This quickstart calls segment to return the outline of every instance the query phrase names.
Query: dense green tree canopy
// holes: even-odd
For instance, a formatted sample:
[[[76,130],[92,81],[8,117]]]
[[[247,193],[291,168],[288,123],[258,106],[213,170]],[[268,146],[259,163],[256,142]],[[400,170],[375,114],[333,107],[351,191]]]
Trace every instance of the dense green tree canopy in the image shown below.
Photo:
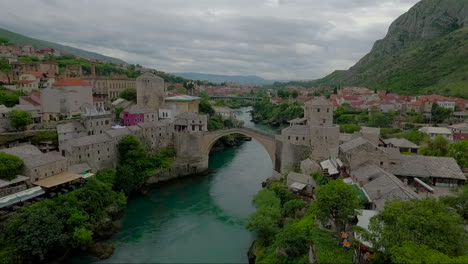
[[[9,118],[11,126],[16,129],[23,130],[27,127],[26,126],[33,123],[32,117],[30,113],[25,111],[17,110],[11,110],[9,114]]]
[[[424,246],[450,256],[458,256],[464,253],[466,238],[466,231],[464,230],[463,219],[459,214],[448,209],[446,205],[432,198],[421,199],[423,200],[399,201],[390,202],[385,205],[385,209],[376,216],[372,218],[369,226],[370,232],[370,238],[376,249],[382,249],[391,250],[396,247],[401,247],[404,242],[411,242],[420,246]]]
[[[23,161],[19,158],[15,156],[8,154],[4,153],[0,153],[0,179],[5,180],[11,180],[15,178],[16,178],[16,176],[20,174],[23,166]]]
[[[345,183],[340,179],[330,181],[328,184],[321,186],[316,190],[316,198],[312,205],[317,216],[317,218],[324,222],[330,220],[335,222],[339,227],[343,227],[350,217],[357,215],[356,209],[359,209],[361,206],[358,191],[351,186]]]
[[[128,101],[136,103],[137,99],[137,92],[135,88],[127,88],[120,92],[119,97],[124,99]]]
[[[450,144],[448,148],[448,156],[452,157],[456,159],[458,164],[463,168],[468,168],[468,140],[462,140],[462,141]]]
[[[419,154],[427,156],[447,156],[449,152],[449,144],[448,140],[441,136],[438,136],[433,140],[428,139],[419,150]]]

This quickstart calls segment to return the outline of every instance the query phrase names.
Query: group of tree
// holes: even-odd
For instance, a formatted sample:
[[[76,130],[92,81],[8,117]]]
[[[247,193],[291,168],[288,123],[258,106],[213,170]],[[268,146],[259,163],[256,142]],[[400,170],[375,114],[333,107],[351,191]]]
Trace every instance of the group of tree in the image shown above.
[[[288,99],[291,98],[296,99],[299,95],[298,91],[297,90],[285,89],[278,89],[276,92],[277,97],[284,99]]]
[[[45,200],[23,208],[13,213],[4,221],[0,223],[2,230],[0,234],[0,263],[37,263],[60,257],[70,249],[85,249],[89,247],[105,233],[114,228],[112,222],[119,214],[125,206],[126,200],[124,194],[113,191],[111,184],[102,182],[98,179],[91,179],[85,186],[79,189],[55,198]]]
[[[137,99],[137,92],[135,88],[127,88],[123,90],[119,93],[119,98],[125,99],[126,100],[130,102],[136,103]]]
[[[277,127],[284,126],[288,125],[288,121],[296,118],[300,118],[304,116],[303,107],[298,103],[294,103],[290,104],[286,103],[278,104],[273,104],[267,100],[263,100],[263,101],[255,103],[254,107],[253,105],[252,116],[254,121],[266,124]]]
[[[7,107],[12,107],[17,104],[19,104],[19,99],[20,97],[25,95],[24,92],[20,91],[8,91],[4,88],[0,86],[0,104],[2,104],[6,106]]]
[[[122,138],[117,147],[118,149],[118,164],[115,175],[115,180],[113,180],[115,190],[123,192],[128,195],[135,191],[140,189],[145,183],[148,176],[155,172],[158,169],[169,167],[175,157],[175,150],[171,147],[164,148],[159,153],[155,155],[148,153],[148,152],[138,138],[132,135],[127,135]]]
[[[373,243],[373,247],[379,252],[376,263],[467,263],[466,246],[467,233],[464,227],[464,216],[466,220],[467,211],[466,198],[468,194],[468,188],[464,185],[457,195],[444,198],[437,200],[433,198],[426,198],[421,200],[399,201],[388,202],[383,211],[371,219],[368,232],[361,230],[364,236]]]
[[[419,150],[419,154],[427,156],[449,157],[453,157],[462,168],[468,168],[468,140],[464,140],[454,143],[450,143],[448,140],[441,136],[439,136],[432,140],[429,138],[426,139]]]
[[[3,180],[9,181],[15,178],[16,178],[16,176],[20,174],[23,167],[23,161],[19,158],[13,155],[8,154],[4,153],[0,153],[0,179]]]
[[[10,122],[11,127],[18,130],[23,130],[29,125],[33,123],[32,117],[31,113],[25,111],[17,110],[11,110],[8,114],[8,115]]]

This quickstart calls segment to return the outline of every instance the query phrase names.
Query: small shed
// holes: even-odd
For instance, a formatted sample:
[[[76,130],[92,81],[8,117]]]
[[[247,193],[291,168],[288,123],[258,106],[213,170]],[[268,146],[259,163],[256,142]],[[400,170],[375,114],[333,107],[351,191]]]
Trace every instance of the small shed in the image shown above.
[[[287,187],[292,191],[296,193],[308,196],[312,196],[314,192],[314,190],[317,186],[315,182],[311,176],[294,172],[290,172],[287,176]]]

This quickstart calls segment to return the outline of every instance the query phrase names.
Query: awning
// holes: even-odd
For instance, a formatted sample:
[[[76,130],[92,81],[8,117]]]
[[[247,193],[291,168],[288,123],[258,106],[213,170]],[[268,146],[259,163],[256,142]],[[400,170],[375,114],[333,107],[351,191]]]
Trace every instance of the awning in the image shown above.
[[[45,193],[45,191],[40,187],[35,187],[25,190],[0,198],[0,208],[2,208],[21,202],[34,198]]]
[[[368,197],[364,191],[365,190],[360,189],[358,185],[354,184],[350,185],[355,189],[357,190],[358,194],[360,199],[363,204],[367,204],[370,203],[370,199],[369,201]]]
[[[87,173],[83,175],[82,173],[82,178],[86,179],[92,177],[96,175],[92,173]]]
[[[33,183],[34,184],[45,188],[49,188],[66,183],[76,180],[83,177],[83,175],[76,174],[71,172],[64,172],[53,176],[42,179]]]
[[[290,187],[292,189],[296,190],[301,191],[305,189],[307,185],[302,183],[296,182],[295,182],[291,184]]]

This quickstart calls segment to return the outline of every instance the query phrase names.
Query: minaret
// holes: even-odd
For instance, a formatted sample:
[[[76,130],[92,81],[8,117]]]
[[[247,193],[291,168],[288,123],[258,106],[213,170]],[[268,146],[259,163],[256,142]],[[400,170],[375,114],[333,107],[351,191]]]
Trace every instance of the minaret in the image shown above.
[[[316,161],[321,161],[329,158],[333,154],[332,150],[338,147],[339,143],[339,127],[333,124],[333,107],[325,98],[321,97],[305,103],[305,116],[307,119],[307,123],[309,127],[311,143],[310,144],[312,149],[311,158]]]

